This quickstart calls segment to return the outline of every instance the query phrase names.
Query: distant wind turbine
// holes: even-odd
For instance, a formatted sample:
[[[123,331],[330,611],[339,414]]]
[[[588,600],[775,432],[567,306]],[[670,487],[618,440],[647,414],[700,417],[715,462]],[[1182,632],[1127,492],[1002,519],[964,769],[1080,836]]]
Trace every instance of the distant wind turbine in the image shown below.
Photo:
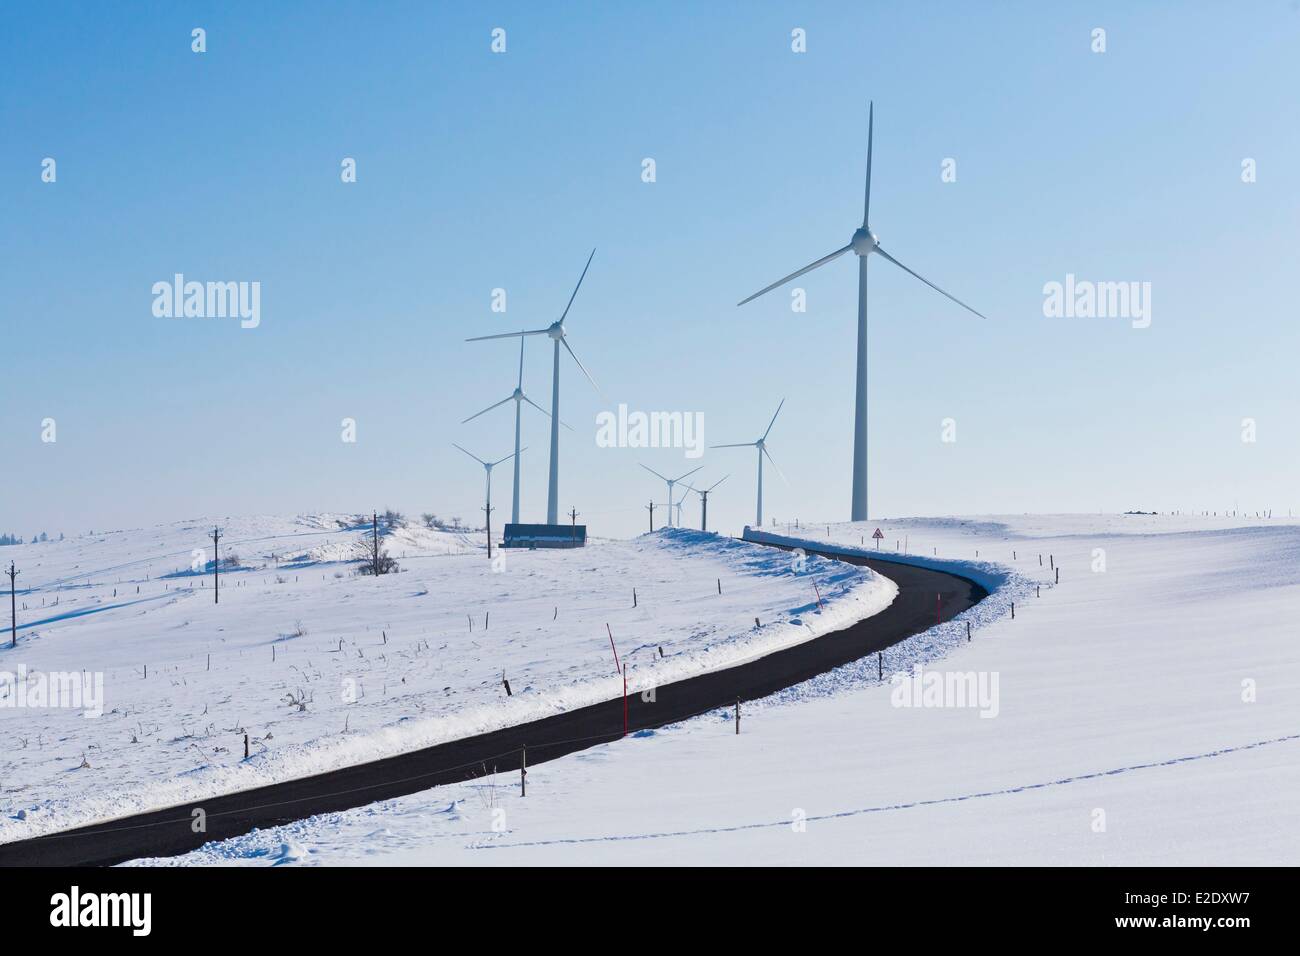
[[[782,399],[769,425],[761,438],[754,442],[726,444],[710,446],[714,448],[749,447],[755,447],[758,453],[757,492],[756,526],[763,525],[762,510],[763,478],[763,459],[765,455],[784,481],[785,477],[768,451],[766,445],[766,440],[783,405],[785,399]]]
[[[512,505],[512,523],[518,524],[520,519],[520,476],[521,404],[525,402],[544,414],[550,415],[522,391],[522,377],[525,339],[522,331],[520,335],[520,355],[517,387],[510,396],[490,406],[462,421],[462,425],[512,400],[515,402],[515,428]]]
[[[869,212],[872,159],[872,132],[874,107],[873,102],[869,108],[869,125],[863,222],[861,227],[855,231],[849,244],[768,286],[737,304],[742,305],[851,251],[858,256],[858,310],[855,418],[851,516],[853,521],[866,520],[868,515],[867,428],[867,283],[869,254],[876,253],[965,309],[981,318],[985,316],[906,266],[883,249],[869,226]]]
[[[454,442],[454,446],[479,463],[485,468],[486,482],[486,497],[484,510],[487,518],[487,539],[488,557],[491,558],[492,543],[490,515],[491,511],[491,474],[494,467],[512,458],[517,458],[517,452],[493,462],[487,462]]]
[[[676,526],[682,527],[682,515],[681,510],[689,491],[695,490],[688,485],[684,484],[681,496],[677,501],[675,505],[676,511]]]
[[[567,340],[564,322],[585,276],[595,252],[594,247],[576,286],[560,318],[546,328],[468,338],[466,342],[534,335],[548,335],[554,342],[553,369],[553,392],[552,399],[547,524],[554,525],[558,523],[558,464],[559,442],[559,396],[560,346],[564,347],[598,393],[600,389],[573,351]]]
[[[704,466],[702,465],[676,478],[668,478],[642,464],[641,467],[662,480],[666,481],[668,494],[668,517],[667,526],[673,526],[673,515],[672,510],[675,505],[673,499],[673,488],[676,483],[679,482],[702,469]]]
[[[700,496],[702,504],[702,520],[701,531],[707,531],[707,509],[708,495],[730,476],[726,475],[706,489],[697,489],[689,485],[686,486]]]

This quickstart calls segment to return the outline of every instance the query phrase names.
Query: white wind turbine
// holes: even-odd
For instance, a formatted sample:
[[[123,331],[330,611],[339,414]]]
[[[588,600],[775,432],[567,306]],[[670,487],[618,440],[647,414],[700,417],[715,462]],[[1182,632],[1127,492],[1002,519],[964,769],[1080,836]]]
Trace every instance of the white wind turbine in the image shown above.
[[[863,223],[853,235],[849,244],[768,286],[737,304],[742,305],[851,251],[858,256],[858,309],[855,418],[851,516],[853,521],[866,520],[868,516],[867,479],[867,292],[868,258],[873,252],[897,266],[965,309],[982,318],[982,314],[901,263],[881,247],[877,237],[869,227],[869,208],[871,184],[873,103],[869,110],[869,126]]]
[[[677,483],[702,469],[704,466],[702,465],[676,478],[668,478],[642,464],[641,467],[662,480],[666,481],[668,494],[668,519],[667,526],[673,526],[673,513],[672,509],[677,506],[680,510],[680,503],[674,503],[673,498],[673,487]]]
[[[761,438],[754,442],[725,444],[710,446],[714,448],[747,447],[756,447],[758,454],[757,493],[756,526],[762,526],[763,460],[765,455],[784,481],[785,477],[768,451],[766,445],[766,439],[784,403],[782,399],[769,425]]]
[[[675,504],[676,512],[676,527],[682,527],[682,508],[689,491],[695,490],[691,486],[684,484],[683,487],[684,489],[681,496]]]
[[[515,428],[512,505],[512,523],[519,524],[520,499],[521,423],[521,405],[525,402],[549,417],[548,413],[522,391],[522,379],[525,337],[519,332],[520,338],[520,356],[517,388],[509,396],[462,421],[462,425],[510,401],[515,401]]]
[[[490,513],[491,515],[491,474],[494,467],[512,458],[517,458],[517,452],[493,462],[487,462],[454,442],[454,446],[479,463],[485,468],[486,482],[486,497],[484,510],[486,518],[488,558],[491,558],[492,542]]]
[[[599,388],[573,351],[567,340],[564,322],[585,276],[595,252],[594,247],[573,292],[560,318],[546,328],[468,338],[466,342],[534,335],[548,335],[554,342],[553,369],[553,390],[552,399],[547,523],[553,525],[558,524],[558,484],[559,418],[559,390],[560,346],[564,347],[599,394]]]

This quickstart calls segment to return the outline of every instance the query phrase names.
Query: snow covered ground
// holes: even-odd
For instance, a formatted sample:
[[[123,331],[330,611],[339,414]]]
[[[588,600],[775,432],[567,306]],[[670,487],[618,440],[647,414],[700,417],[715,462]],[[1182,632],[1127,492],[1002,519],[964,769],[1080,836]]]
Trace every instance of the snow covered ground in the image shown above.
[[[896,586],[862,568],[816,559],[799,570],[783,552],[699,532],[672,529],[629,541],[594,541],[584,550],[498,553],[489,564],[482,535],[396,527],[383,543],[402,571],[378,577],[357,575],[349,560],[364,553],[368,532],[347,516],[317,515],[299,518],[223,519],[222,559],[237,553],[241,566],[222,571],[221,603],[213,605],[211,574],[202,574],[212,519],[4,549],[21,567],[18,648],[0,645],[0,842],[355,764],[618,697],[624,689],[613,663],[607,624],[627,665],[631,692],[765,654],[877,612],[893,600]],[[102,680],[102,716],[87,717],[89,700],[74,708],[31,705],[53,671]],[[243,760],[244,733],[250,736],[251,759]]]
[[[852,665],[747,707],[740,736],[722,712],[532,767],[525,799],[514,776],[467,782],[214,844],[166,863],[193,864],[854,864],[1295,864],[1300,858],[1300,659],[1296,613],[1300,608],[1300,527],[1282,519],[1133,516],[1030,516],[882,521],[882,551],[907,548],[915,560],[956,560],[986,573],[992,561],[1009,573],[998,593],[982,604],[970,644],[961,620],[941,626],[887,656],[886,682],[876,682],[874,666]],[[888,671],[918,662],[942,674],[997,675],[997,708],[895,706],[910,685],[890,682]],[[764,529],[848,546],[871,545],[872,524]]]

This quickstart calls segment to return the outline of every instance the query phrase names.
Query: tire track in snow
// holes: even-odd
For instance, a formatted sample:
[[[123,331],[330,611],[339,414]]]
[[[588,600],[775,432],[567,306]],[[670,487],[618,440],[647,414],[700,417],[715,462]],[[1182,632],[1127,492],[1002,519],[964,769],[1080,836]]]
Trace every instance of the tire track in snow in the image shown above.
[[[820,822],[879,813],[956,803],[1069,785],[1116,775],[1214,758],[1277,744],[1300,740],[1300,734],[1293,734],[1206,752],[1065,777],[1061,779],[980,792],[862,808],[804,817],[807,822]],[[791,819],[706,828],[634,834],[563,838],[511,843],[496,843],[472,847],[476,849],[505,849],[664,839],[712,834],[732,833],[791,826]]]

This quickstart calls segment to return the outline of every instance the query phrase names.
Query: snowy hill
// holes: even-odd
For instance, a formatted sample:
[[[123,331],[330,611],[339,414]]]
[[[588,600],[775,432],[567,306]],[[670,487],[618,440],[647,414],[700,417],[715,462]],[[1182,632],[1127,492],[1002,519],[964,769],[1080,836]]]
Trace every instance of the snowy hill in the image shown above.
[[[959,624],[942,625],[909,641],[936,674],[999,675],[998,714],[987,720],[978,708],[900,706],[896,666],[909,675],[917,654],[890,656],[883,683],[872,666],[849,666],[749,706],[741,735],[734,735],[727,715],[712,715],[535,767],[524,799],[514,779],[481,780],[308,820],[216,844],[168,863],[570,864],[1223,865],[1295,864],[1300,846],[1300,655],[1296,652],[1295,611],[1300,607],[1300,526],[1282,519],[1131,515],[915,519],[767,529],[837,546],[870,548],[873,529],[882,526],[882,549],[902,558],[1008,569],[1017,615],[982,616],[969,644]]]
[[[206,519],[13,548],[23,573],[18,648],[0,647],[0,671],[25,672],[23,683],[0,686],[0,733],[11,743],[0,757],[0,842],[362,762],[617,697],[623,692],[611,658],[608,623],[635,690],[733,664],[844,625],[889,605],[897,588],[865,569],[814,558],[797,570],[787,554],[717,536],[672,529],[629,541],[594,541],[586,550],[500,553],[489,563],[482,536],[405,526],[385,535],[383,545],[403,570],[377,577],[357,575],[355,559],[365,556],[368,532],[350,516],[314,515],[296,518]],[[86,717],[83,709],[13,706],[51,671],[102,677],[102,716]],[[215,522],[223,527],[220,604],[213,603],[208,533]],[[244,733],[250,737],[251,760],[243,760]]]

